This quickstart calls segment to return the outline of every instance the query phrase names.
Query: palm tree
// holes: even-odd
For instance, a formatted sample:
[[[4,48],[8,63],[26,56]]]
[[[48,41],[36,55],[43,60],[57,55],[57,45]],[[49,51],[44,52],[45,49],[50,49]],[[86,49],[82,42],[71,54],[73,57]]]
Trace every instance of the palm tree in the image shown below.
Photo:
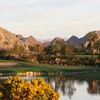
[[[95,47],[97,50],[97,54],[100,54],[100,40],[99,40],[95,43]]]
[[[35,47],[37,54],[38,55],[42,52],[43,48],[43,46],[39,44],[38,43]]]
[[[93,58],[94,52],[93,52],[95,45],[95,43],[98,37],[95,31],[91,32],[90,32],[88,36],[89,42],[89,46],[91,55],[91,59],[93,62]]]
[[[56,55],[61,53],[61,46],[59,44],[55,44],[53,47],[53,51]]]

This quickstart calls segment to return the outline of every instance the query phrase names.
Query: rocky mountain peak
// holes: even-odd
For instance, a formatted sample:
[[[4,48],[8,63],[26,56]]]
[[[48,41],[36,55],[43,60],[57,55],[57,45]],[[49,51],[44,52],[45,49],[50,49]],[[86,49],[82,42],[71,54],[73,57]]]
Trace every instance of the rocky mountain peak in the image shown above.
[[[24,42],[23,42],[18,38],[17,38],[15,34],[1,27],[0,28],[0,48],[5,49],[10,49],[14,47],[15,43],[19,44],[17,45],[22,45],[24,48],[28,50],[28,49]]]
[[[35,46],[39,44],[39,45],[43,44],[39,41],[37,40],[32,36],[30,36],[28,37],[23,39],[23,42],[27,44],[29,46]]]
[[[73,36],[66,41],[66,42],[71,44],[72,45],[76,45],[80,43],[80,39],[74,35]]]

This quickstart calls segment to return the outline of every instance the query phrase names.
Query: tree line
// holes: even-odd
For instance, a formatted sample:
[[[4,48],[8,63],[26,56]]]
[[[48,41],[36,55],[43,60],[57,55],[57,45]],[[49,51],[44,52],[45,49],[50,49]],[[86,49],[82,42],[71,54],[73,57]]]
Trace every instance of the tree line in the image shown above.
[[[29,46],[29,50],[27,50],[23,47],[25,46],[20,45],[16,42],[15,44],[14,42],[14,45],[12,49],[8,50],[1,49],[0,52],[0,58],[3,59],[12,59],[26,61],[37,63],[48,64],[66,65],[94,65],[92,66],[96,65],[100,65],[100,39],[98,39],[98,35],[94,32],[90,32],[88,36],[88,43],[86,48],[84,44],[71,45],[70,43],[65,43],[62,39],[62,41],[57,40],[54,44],[51,43],[50,45],[46,46],[38,44],[34,46]]]

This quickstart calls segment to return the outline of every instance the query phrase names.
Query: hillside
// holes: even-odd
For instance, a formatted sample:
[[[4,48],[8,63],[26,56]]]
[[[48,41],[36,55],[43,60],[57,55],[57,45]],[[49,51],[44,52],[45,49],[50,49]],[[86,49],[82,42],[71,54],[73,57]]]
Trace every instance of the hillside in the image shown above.
[[[15,33],[10,32],[5,29],[1,27],[0,28],[0,48],[3,49],[10,49],[14,47],[14,46],[16,42],[19,46],[20,45],[24,47],[24,49],[28,50],[30,46],[32,47],[36,47],[38,45],[42,47],[44,46],[47,47],[49,45],[53,46],[53,45],[57,44],[57,43],[61,45],[61,44],[65,44],[69,43],[73,46],[75,46],[79,44],[87,45],[88,43],[89,38],[89,34],[92,34],[90,33],[94,32],[96,33],[98,37],[97,40],[99,40],[100,38],[100,31],[93,31],[90,32],[83,37],[82,38],[78,38],[78,37],[73,35],[73,36],[66,41],[62,38],[58,37],[56,37],[52,40],[50,41],[46,41],[43,43],[39,41],[32,36],[26,37],[26,38],[19,34],[20,35],[13,34]],[[66,36],[65,38],[67,38]]]
[[[92,32],[90,32],[83,37],[81,38],[79,38],[75,36],[73,36],[66,41],[66,42],[71,44],[71,45],[75,46],[79,44],[83,44],[83,45],[87,44],[87,43],[89,39],[89,35],[93,33],[94,32],[96,33],[98,38],[96,39],[99,40],[100,38],[100,31],[90,31]]]
[[[83,60],[85,61],[86,60],[86,65],[90,65],[91,64],[90,57],[88,59],[88,63],[86,59],[84,59],[83,59],[81,63],[80,59],[77,60],[78,56],[76,56],[76,58],[70,58],[73,54],[77,55],[81,54],[88,55],[86,54],[91,55],[91,51],[89,50],[93,50],[93,53],[96,54],[100,54],[100,31],[92,31],[85,35],[84,37],[80,38],[77,37],[73,35],[72,37],[67,40],[67,41],[62,38],[58,37],[56,37],[52,40],[50,41],[46,41],[43,43],[39,41],[32,36],[27,37],[23,37],[21,34],[17,35],[0,27],[0,59],[7,59],[15,60],[28,61],[36,63],[53,64],[66,64],[70,65],[72,64],[77,65],[77,62],[80,62],[80,64],[84,65]],[[94,41],[92,41],[93,39],[96,32],[97,38],[95,38],[95,44]],[[92,40],[90,39],[91,35],[92,35]],[[93,44],[91,47],[92,42]],[[99,61],[98,59],[97,62]],[[70,60],[72,59],[72,61]],[[93,33],[93,36],[92,34]],[[82,45],[79,45],[80,44]],[[97,46],[94,46],[95,45]]]
[[[26,44],[18,38],[16,36],[14,33],[10,32],[5,29],[0,27],[0,49],[10,49],[14,47],[15,43],[24,47],[24,49],[28,50],[28,48]]]
[[[89,36],[93,33],[94,33],[98,36],[97,37],[95,41],[95,44],[99,39],[100,41],[100,31],[92,31],[90,32],[85,36],[87,39],[85,43],[84,44],[84,45],[86,49],[90,41],[89,40]]]
[[[23,39],[23,42],[27,44],[28,46],[32,46],[41,45],[42,43],[34,38],[33,36],[29,36],[29,37]]]

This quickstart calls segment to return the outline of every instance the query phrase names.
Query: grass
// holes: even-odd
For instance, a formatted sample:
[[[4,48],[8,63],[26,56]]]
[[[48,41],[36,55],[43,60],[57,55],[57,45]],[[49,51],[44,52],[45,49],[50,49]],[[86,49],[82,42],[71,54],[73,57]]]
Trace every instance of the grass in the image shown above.
[[[79,67],[75,66],[65,66],[55,65],[41,64],[36,64],[25,62],[20,61],[6,60],[0,60],[0,62],[16,62],[17,64],[16,66],[8,67],[4,66],[6,67],[2,68],[4,67],[0,68],[0,73],[10,73],[25,72],[29,71],[40,72],[61,72],[74,73],[72,72],[79,73],[80,75],[80,77],[86,80],[96,80],[94,79],[100,80],[100,68],[93,67],[89,66],[77,66]],[[1,92],[0,94],[0,98],[2,96]]]
[[[78,66],[67,66],[55,65],[41,64],[35,64],[26,62],[18,61],[13,61],[11,59],[10,62],[15,62],[18,64],[16,66],[8,67],[5,66],[5,67],[0,68],[0,72],[16,72],[14,73],[21,72],[31,71],[38,72],[80,72],[81,73],[85,72],[88,73],[86,72],[100,71],[100,68],[96,68],[88,66],[87,67],[85,66],[86,67],[82,66],[78,67],[80,66],[76,67]],[[1,60],[0,62],[8,62],[9,60]]]

